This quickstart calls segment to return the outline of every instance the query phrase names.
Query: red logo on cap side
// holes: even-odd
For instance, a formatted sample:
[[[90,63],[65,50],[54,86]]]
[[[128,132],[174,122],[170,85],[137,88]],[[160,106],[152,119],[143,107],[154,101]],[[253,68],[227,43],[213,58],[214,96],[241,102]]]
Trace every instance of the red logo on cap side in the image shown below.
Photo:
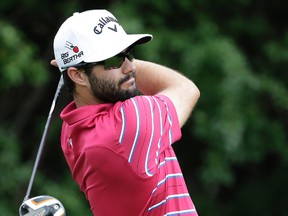
[[[71,50],[73,50],[74,53],[78,53],[79,51],[79,50],[78,46],[74,46],[71,42],[67,41],[66,42],[65,47]]]

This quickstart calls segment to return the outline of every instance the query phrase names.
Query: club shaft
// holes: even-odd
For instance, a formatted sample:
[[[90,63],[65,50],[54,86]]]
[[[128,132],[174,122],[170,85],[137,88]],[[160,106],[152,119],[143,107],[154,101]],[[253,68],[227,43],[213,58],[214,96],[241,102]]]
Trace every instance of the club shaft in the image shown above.
[[[25,197],[24,196],[24,201],[28,200],[31,192],[34,181],[38,167],[43,151],[46,141],[48,131],[49,131],[50,124],[58,99],[60,95],[61,89],[64,83],[63,80],[63,75],[61,75],[58,84],[53,100],[51,106],[46,123],[42,136],[39,147],[34,165],[30,179]]]

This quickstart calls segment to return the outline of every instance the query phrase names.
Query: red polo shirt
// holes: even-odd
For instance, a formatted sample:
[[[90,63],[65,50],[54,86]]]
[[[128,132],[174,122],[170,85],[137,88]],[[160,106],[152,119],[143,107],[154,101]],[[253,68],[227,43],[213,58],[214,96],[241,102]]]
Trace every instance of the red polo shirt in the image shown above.
[[[171,144],[180,139],[181,133],[176,112],[172,102],[165,96],[159,95],[157,96],[138,96],[125,101],[114,104],[107,104],[93,105],[77,108],[74,102],[70,103],[61,113],[63,124],[61,136],[61,146],[74,179],[79,185],[89,201],[94,216],[130,216],[145,215],[149,216],[172,215],[198,215],[189,194],[179,165]]]

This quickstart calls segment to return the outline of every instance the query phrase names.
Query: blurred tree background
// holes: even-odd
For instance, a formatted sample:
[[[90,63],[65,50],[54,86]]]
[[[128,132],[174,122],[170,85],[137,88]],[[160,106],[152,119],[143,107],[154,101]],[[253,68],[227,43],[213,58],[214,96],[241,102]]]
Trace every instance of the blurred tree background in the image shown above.
[[[199,215],[212,216],[260,215],[265,216],[272,215],[283,216],[288,214],[287,200],[288,190],[288,141],[287,137],[288,125],[288,12],[288,2],[281,1],[239,0],[230,1],[226,0],[140,0],[97,1],[13,0],[1,0],[0,5],[0,88],[1,92],[0,97],[0,214],[7,216],[18,215],[18,209],[25,195],[43,130],[60,75],[57,69],[50,66],[49,61],[54,58],[52,46],[54,36],[61,23],[74,12],[97,8],[105,8],[111,11],[119,20],[128,33],[150,33],[154,35],[153,41],[147,45],[138,48],[136,57],[157,62],[171,67],[180,71],[193,80],[201,90],[201,98],[190,119],[183,129],[183,138],[174,146],[181,164],[192,198],[198,210]],[[31,197],[42,194],[48,194],[57,198],[65,205],[67,215],[91,215],[86,199],[72,179],[60,148],[59,138],[61,123],[59,116],[60,111],[71,99],[69,94],[63,89],[52,123],[43,155],[32,190]]]

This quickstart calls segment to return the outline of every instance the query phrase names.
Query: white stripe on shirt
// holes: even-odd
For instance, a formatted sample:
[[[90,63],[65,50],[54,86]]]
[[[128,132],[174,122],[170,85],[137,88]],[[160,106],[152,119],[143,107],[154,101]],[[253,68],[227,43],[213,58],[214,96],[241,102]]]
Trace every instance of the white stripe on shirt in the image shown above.
[[[165,178],[158,182],[155,188],[154,190],[153,188],[152,194],[155,193],[158,187],[167,181],[167,179],[172,178],[183,177],[183,174],[181,173],[175,173],[173,174],[169,174],[165,176]]]
[[[150,98],[145,96],[146,99],[148,100],[150,108],[151,116],[151,132],[150,139],[147,152],[146,154],[145,163],[145,170],[146,174],[150,177],[154,174],[149,171],[149,158],[152,144],[154,136],[154,114],[152,104]]]
[[[164,100],[160,97],[159,97],[163,102],[165,105],[167,113],[167,118],[170,125],[169,136],[169,141],[170,145],[174,144],[172,142],[173,138],[172,134],[173,136],[172,131],[172,118],[171,118],[169,110],[168,105],[165,100]]]
[[[183,194],[177,194],[169,195],[163,200],[149,208],[148,211],[150,211],[162,205],[163,204],[164,204],[170,199],[176,199],[174,198],[178,199],[176,198],[190,197],[189,193],[185,193]]]
[[[164,165],[167,161],[177,160],[177,158],[175,157],[167,157],[164,159],[165,160],[161,162],[158,167],[159,168]]]
[[[179,211],[175,211],[166,213],[164,216],[171,216],[175,215],[176,216],[176,215],[187,214],[196,212],[196,211],[195,207],[194,209],[183,210]]]
[[[131,163],[133,155],[135,150],[139,135],[140,129],[140,120],[139,109],[134,99],[135,98],[131,98],[131,100],[133,103],[136,113],[136,117],[137,125],[136,132],[133,143],[132,147],[128,160],[129,163]]]
[[[119,139],[119,143],[122,144],[123,139],[125,130],[126,128],[126,118],[125,116],[123,104],[122,105],[120,111],[121,111],[122,121],[122,127]]]
[[[159,114],[159,118],[160,132],[159,141],[158,139],[157,148],[155,162],[157,164],[158,164],[159,150],[160,152],[161,143],[163,142],[161,142],[163,134],[163,124],[162,115],[162,111],[158,102],[155,98],[154,96],[153,99],[155,102],[158,108]]]

